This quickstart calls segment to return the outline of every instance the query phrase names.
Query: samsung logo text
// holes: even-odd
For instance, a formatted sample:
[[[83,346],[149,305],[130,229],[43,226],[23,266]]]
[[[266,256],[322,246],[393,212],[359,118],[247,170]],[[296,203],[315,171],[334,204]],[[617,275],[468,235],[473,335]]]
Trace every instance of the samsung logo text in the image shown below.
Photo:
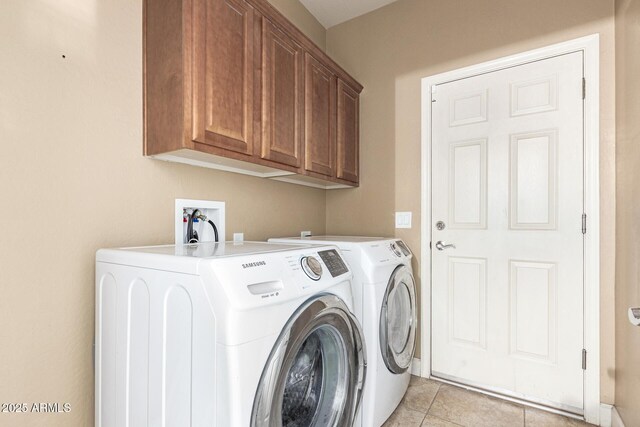
[[[266,265],[266,261],[258,261],[256,262],[245,263],[241,265],[244,269],[253,267],[264,266]]]

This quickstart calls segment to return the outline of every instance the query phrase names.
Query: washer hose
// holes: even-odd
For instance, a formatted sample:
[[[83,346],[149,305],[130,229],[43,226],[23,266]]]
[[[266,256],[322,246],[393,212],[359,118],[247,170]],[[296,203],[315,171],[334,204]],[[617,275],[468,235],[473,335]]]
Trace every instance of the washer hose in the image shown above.
[[[193,237],[193,219],[191,214],[187,214],[187,226],[186,239],[186,243],[192,243],[191,241]]]
[[[215,242],[219,242],[219,238],[218,231],[216,226],[213,222],[212,220],[207,220],[209,224],[210,224],[213,229],[214,235],[214,240]]]

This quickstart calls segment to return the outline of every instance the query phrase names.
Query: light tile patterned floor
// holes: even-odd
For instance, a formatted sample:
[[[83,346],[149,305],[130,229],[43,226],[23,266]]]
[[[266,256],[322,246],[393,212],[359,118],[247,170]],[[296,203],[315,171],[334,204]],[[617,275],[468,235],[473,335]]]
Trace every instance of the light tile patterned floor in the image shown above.
[[[440,427],[453,427],[458,426],[481,427],[581,427],[592,426],[584,422],[513,403],[435,381],[412,376],[408,390],[402,402],[383,427],[419,427],[423,426]]]

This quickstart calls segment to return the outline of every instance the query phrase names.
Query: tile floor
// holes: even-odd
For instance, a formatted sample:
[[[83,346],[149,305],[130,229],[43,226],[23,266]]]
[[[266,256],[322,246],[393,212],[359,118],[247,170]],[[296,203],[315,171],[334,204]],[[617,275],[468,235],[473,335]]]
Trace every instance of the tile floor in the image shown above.
[[[465,426],[482,427],[566,427],[592,426],[587,423],[527,407],[428,379],[412,376],[408,391],[397,409],[382,427],[418,427],[422,426],[445,427]]]

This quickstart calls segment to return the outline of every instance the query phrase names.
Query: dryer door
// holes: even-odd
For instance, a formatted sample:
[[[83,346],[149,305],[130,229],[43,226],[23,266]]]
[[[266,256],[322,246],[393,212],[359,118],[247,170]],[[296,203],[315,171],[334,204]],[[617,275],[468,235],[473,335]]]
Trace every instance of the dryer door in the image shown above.
[[[380,335],[380,343],[383,360],[390,371],[396,374],[400,374],[407,371],[412,361],[415,349],[417,320],[415,285],[413,275],[408,267],[401,265],[396,268],[390,278],[383,300],[381,311],[379,331]]]
[[[343,301],[334,295],[322,294],[312,298],[302,305],[290,319],[277,340],[265,367],[258,387],[252,410],[251,427],[344,426],[353,424],[360,400],[365,377],[366,367],[364,342],[360,326]]]

